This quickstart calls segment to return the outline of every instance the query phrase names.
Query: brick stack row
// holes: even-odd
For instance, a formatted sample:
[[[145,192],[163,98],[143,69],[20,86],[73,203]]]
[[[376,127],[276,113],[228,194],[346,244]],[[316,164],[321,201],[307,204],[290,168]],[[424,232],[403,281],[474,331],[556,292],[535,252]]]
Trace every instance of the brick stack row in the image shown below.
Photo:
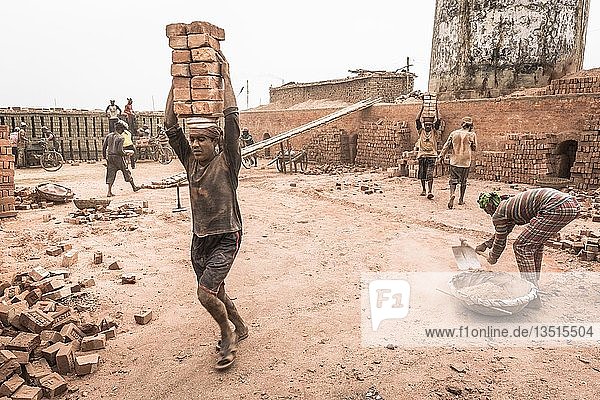
[[[596,131],[587,131],[582,134],[578,143],[575,163],[571,169],[572,179],[575,186],[579,189],[587,189],[600,187],[600,132]]]
[[[0,125],[0,218],[16,216],[14,191],[15,187],[14,178],[14,157],[12,153],[12,146],[9,137],[9,131],[8,126]]]
[[[320,129],[318,134],[313,135],[306,148],[309,160],[316,162],[318,164],[340,164],[349,163],[350,160],[348,144],[348,135],[343,131],[338,128],[332,127],[324,127]]]
[[[196,21],[189,24],[180,23],[167,25],[166,32],[172,52],[172,59],[171,74],[173,78],[173,96],[175,113],[182,118],[196,116],[221,116],[223,109],[223,84],[218,53],[220,49],[220,41],[225,39],[224,30],[207,22]]]
[[[548,95],[567,94],[596,93],[600,93],[600,77],[596,76],[590,76],[586,77],[575,77],[552,80],[550,84],[546,89],[544,94]]]
[[[586,117],[584,124],[584,128],[582,128],[586,131],[600,131],[600,114],[587,114]]]
[[[402,156],[402,152],[408,148],[412,148],[410,129],[405,121],[382,121],[374,123],[364,123],[362,124],[358,138],[356,163],[358,164],[376,167],[396,167]]]
[[[55,135],[59,144],[59,151],[66,160],[97,160],[102,158],[101,152],[103,138],[108,132],[108,119],[103,111],[52,109],[20,108],[1,108],[0,113],[0,125],[7,125],[11,132],[23,122],[27,123],[26,134],[31,149],[42,149],[40,144],[42,137],[41,127],[46,125]],[[137,125],[147,124],[155,134],[163,119],[162,112],[136,112]],[[30,162],[35,164],[36,160],[30,158]]]
[[[549,162],[550,157],[556,146],[556,139],[555,135],[539,134],[507,134],[508,141],[504,147],[504,151],[486,151],[478,154],[474,163],[473,173],[481,179],[495,181],[514,182],[534,184],[538,177],[547,175],[552,172],[552,166]]]

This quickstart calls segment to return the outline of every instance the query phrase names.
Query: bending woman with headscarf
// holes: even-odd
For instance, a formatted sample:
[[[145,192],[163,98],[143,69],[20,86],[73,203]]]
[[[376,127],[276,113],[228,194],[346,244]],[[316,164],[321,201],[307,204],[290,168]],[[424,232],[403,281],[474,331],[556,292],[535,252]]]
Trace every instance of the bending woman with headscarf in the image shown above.
[[[527,225],[514,242],[513,247],[518,267],[522,276],[537,287],[541,269],[544,243],[572,221],[577,218],[580,212],[580,206],[576,199],[570,195],[551,188],[539,188],[525,191],[513,197],[503,200],[496,192],[486,193],[481,193],[478,200],[479,205],[487,214],[491,215],[495,230],[495,234],[492,239],[477,246],[476,250],[483,251],[487,248],[492,248],[487,258],[490,264],[495,264],[504,250],[506,245],[508,235],[513,229],[515,225]],[[538,300],[538,305],[542,304]]]

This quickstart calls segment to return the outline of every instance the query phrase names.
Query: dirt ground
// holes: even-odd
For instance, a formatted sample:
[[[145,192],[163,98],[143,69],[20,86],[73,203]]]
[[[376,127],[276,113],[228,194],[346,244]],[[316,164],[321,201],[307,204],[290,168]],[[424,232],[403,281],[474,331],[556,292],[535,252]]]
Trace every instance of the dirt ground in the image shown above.
[[[456,266],[450,248],[463,236],[475,245],[493,231],[489,218],[476,207],[477,193],[497,187],[516,194],[508,185],[471,180],[466,205],[447,210],[447,178],[436,179],[432,202],[418,196],[421,188],[415,179],[387,177],[383,171],[338,175],[283,175],[270,168],[241,170],[239,196],[244,225],[242,246],[226,285],[250,328],[250,337],[241,343],[235,365],[225,373],[213,370],[218,329],[196,299],[195,279],[189,259],[190,213],[174,213],[175,189],[146,189],[134,194],[119,174],[112,205],[147,200],[152,212],[136,218],[77,226],[61,222],[75,208],[73,204],[57,205],[46,210],[21,211],[16,219],[0,221],[0,273],[4,279],[39,265],[58,267],[61,259],[45,255],[44,249],[65,238],[80,252],[78,264],[71,269],[74,280],[93,275],[97,285],[87,290],[97,301],[97,308],[82,315],[88,320],[97,321],[108,313],[119,320],[118,336],[101,353],[101,364],[97,373],[81,378],[69,377],[70,399],[347,399],[364,399],[369,388],[374,385],[384,399],[594,399],[600,391],[600,351],[597,346],[446,348],[369,348],[361,345],[360,312],[360,281],[362,272],[427,271],[456,271]],[[17,186],[31,186],[48,181],[70,186],[79,198],[105,196],[103,164],[67,165],[54,174],[38,169],[17,170]],[[141,161],[133,173],[138,184],[164,178],[183,170],[177,161],[166,166]],[[571,255],[548,248],[544,261],[545,272],[599,267],[581,263]],[[93,250],[102,250],[105,259],[119,261],[124,271],[108,271],[106,262],[101,266],[92,266]],[[155,320],[144,326],[136,325],[132,315],[146,306],[154,310]],[[516,268],[510,246],[495,268],[508,271]],[[354,184],[379,184],[384,193],[365,195]],[[138,277],[137,285],[120,285],[121,272],[134,272]],[[566,229],[573,232],[584,226],[598,230],[600,224],[577,220]],[[41,215],[49,212],[57,219],[44,223]],[[449,367],[458,363],[466,367],[460,373]],[[187,188],[182,191],[183,206],[188,206]]]

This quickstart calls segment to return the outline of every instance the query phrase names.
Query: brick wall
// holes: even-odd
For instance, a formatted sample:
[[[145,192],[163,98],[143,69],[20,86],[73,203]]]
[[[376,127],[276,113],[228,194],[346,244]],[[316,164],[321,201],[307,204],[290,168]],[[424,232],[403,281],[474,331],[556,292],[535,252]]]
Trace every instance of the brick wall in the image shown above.
[[[8,217],[16,215],[14,208],[15,203],[14,194],[14,157],[12,153],[12,146],[9,137],[9,127],[4,125],[0,125],[0,218]]]
[[[414,74],[398,73],[387,72],[385,73],[368,73],[344,79],[309,83],[291,83],[270,89],[270,102],[276,102],[286,107],[310,100],[328,99],[353,103],[371,97],[381,96],[384,102],[393,103],[398,96],[411,92],[414,86]]]
[[[468,100],[439,102],[440,116],[445,122],[446,134],[459,127],[462,117],[468,115],[473,117],[478,139],[482,149],[492,151],[502,151],[507,132],[519,132],[540,133],[594,130],[600,123],[600,94],[593,94],[545,96]],[[261,137],[262,133],[267,132],[272,136],[286,131],[334,112],[337,109],[305,109],[307,110],[241,111],[241,124],[248,127],[255,137]],[[358,131],[363,122],[375,122],[381,119],[400,121],[407,121],[411,132],[411,140],[416,142],[416,129],[413,123],[420,108],[420,104],[383,104],[346,116],[334,123],[347,131]],[[303,147],[309,141],[312,131],[295,138],[292,142],[297,147]]]
[[[9,130],[13,130],[23,122],[27,123],[26,136],[33,144],[42,138],[41,127],[46,126],[57,136],[63,157],[67,160],[96,160],[101,158],[102,140],[108,132],[108,119],[103,111],[48,109],[5,108],[0,110],[0,125],[7,125]],[[162,112],[136,112],[136,122],[139,127],[146,123],[155,134],[163,119]]]
[[[560,134],[508,134],[505,142],[503,151],[482,151],[474,162],[473,175],[482,179],[512,183],[513,182],[535,184],[537,179],[548,175],[560,177],[561,167],[561,158],[559,153],[561,145],[567,141],[577,142],[577,149],[574,162],[570,171],[570,177],[575,187],[582,189],[594,189],[600,186],[600,131],[585,131]]]
[[[510,160],[506,159],[506,164],[499,164],[492,152],[506,152],[506,144],[515,144],[515,151],[529,151],[526,144],[509,138],[508,134],[516,132],[534,135],[557,134],[557,142],[548,141],[537,143],[549,147],[537,149],[541,152],[552,152],[551,147],[560,143],[560,137],[570,133],[582,135],[600,130],[600,93],[541,96],[452,101],[440,102],[438,106],[446,127],[443,141],[452,130],[459,128],[461,118],[467,114],[473,117],[478,138],[480,150],[477,154],[477,160],[482,160],[480,166],[495,172],[502,165],[507,166]],[[348,115],[332,123],[340,130],[358,134],[359,152],[355,161],[369,165],[388,166],[390,154],[411,150],[417,136],[414,120],[420,108],[420,104],[381,104],[359,112]],[[245,111],[241,113],[242,125],[247,126],[256,136],[266,132],[273,136],[306,123],[333,112],[336,109],[305,109],[307,110]],[[369,136],[368,126],[373,127],[378,121],[384,125],[407,121],[407,131],[396,137],[396,142],[386,144],[382,153],[377,152],[365,153],[369,146],[381,146],[380,139],[375,135]],[[533,178],[523,176],[551,172],[547,167],[553,163],[548,160],[546,168],[523,168],[511,178],[497,173],[489,179],[519,182],[531,182]],[[590,164],[589,168],[577,163],[573,170],[573,180],[581,187],[594,185],[591,177],[597,169]],[[596,140],[586,142],[584,136],[578,137],[583,149],[591,149],[577,152],[577,162],[582,163],[586,156],[595,161],[595,152],[600,145]],[[292,146],[297,149],[306,147],[318,130],[313,130],[292,139]],[[576,174],[583,174],[580,181]],[[575,172],[583,168],[583,172]]]
[[[414,143],[412,143],[410,129],[407,125],[406,121],[388,120],[383,119],[375,122],[366,122],[362,123],[358,134],[356,163],[369,166],[378,167],[391,167],[397,165],[403,151],[413,147]]]
[[[329,124],[321,127],[316,128],[305,147],[310,161],[313,161],[319,164],[348,164],[351,162],[350,147],[350,134],[343,129],[333,124]]]

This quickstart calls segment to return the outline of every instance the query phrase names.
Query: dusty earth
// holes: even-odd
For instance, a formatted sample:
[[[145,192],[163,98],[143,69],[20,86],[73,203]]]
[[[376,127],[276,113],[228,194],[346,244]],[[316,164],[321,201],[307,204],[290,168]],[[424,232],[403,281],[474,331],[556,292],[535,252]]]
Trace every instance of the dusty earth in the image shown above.
[[[595,399],[600,391],[600,353],[598,346],[449,348],[445,347],[373,348],[362,346],[360,323],[360,281],[362,272],[427,271],[456,271],[450,247],[462,236],[476,244],[491,231],[490,219],[477,209],[475,199],[479,191],[496,187],[516,193],[506,185],[472,180],[467,195],[467,204],[451,211],[446,209],[447,183],[445,177],[435,180],[436,199],[430,201],[418,196],[420,189],[416,179],[388,178],[384,172],[336,175],[283,175],[270,168],[241,170],[239,197],[245,225],[241,250],[226,285],[251,329],[249,338],[241,343],[236,362],[227,373],[213,370],[218,329],[195,297],[195,280],[189,260],[190,213],[175,213],[175,189],[143,190],[134,194],[118,175],[113,204],[148,201],[151,213],[131,219],[77,226],[61,222],[75,208],[73,204],[58,205],[46,210],[21,211],[16,219],[0,221],[0,271],[4,279],[38,265],[57,267],[61,260],[44,254],[45,247],[67,238],[79,252],[79,263],[71,269],[74,279],[93,275],[98,285],[86,290],[97,297],[97,309],[82,315],[91,322],[110,314],[120,322],[118,336],[101,351],[101,364],[97,373],[82,378],[68,377],[71,399],[362,399],[373,385],[384,399]],[[17,170],[17,186],[31,186],[48,181],[70,186],[79,197],[105,196],[104,165],[100,163],[65,167],[54,174],[37,169]],[[151,162],[140,162],[134,172],[137,183],[160,179],[182,171],[178,161],[166,166]],[[572,255],[548,249],[545,258],[544,270],[598,269],[598,265],[580,264]],[[105,259],[119,261],[124,271],[110,271],[91,262],[94,249],[103,251]],[[135,325],[132,315],[145,306],[154,309],[155,320],[145,326]],[[364,195],[354,183],[369,180],[380,185],[384,193]],[[509,247],[495,269],[515,270],[514,258]],[[120,285],[121,272],[137,273],[137,285]],[[580,220],[567,228],[573,232],[584,226],[598,230],[600,225]],[[43,223],[42,214],[49,212],[57,219]],[[189,204],[186,189],[182,190],[183,204]],[[463,373],[450,368],[459,364]]]

